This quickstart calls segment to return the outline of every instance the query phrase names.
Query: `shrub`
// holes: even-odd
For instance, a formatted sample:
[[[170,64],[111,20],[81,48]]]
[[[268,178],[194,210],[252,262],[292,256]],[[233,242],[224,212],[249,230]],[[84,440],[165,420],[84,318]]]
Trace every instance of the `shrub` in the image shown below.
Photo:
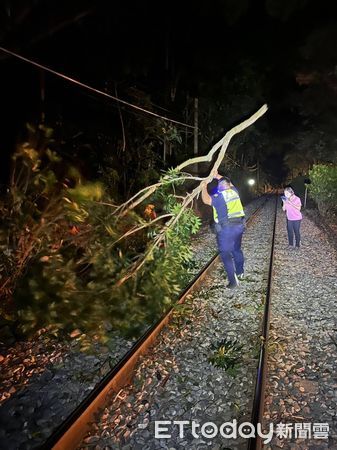
[[[63,331],[69,333],[78,328],[83,336],[95,336],[103,341],[108,339],[107,330],[130,336],[137,335],[156,319],[171,305],[186,282],[185,273],[192,255],[189,244],[190,235],[197,232],[200,222],[191,209],[185,210],[174,227],[168,231],[162,244],[153,251],[141,270],[121,284],[120,282],[133,267],[135,260],[145,254],[165,225],[163,219],[143,228],[149,223],[149,218],[144,217],[144,204],[140,204],[137,210],[123,216],[113,215],[114,202],[103,183],[85,181],[76,169],[63,161],[55,148],[50,149],[52,130],[41,127],[33,130],[29,142],[19,146],[14,156],[14,165],[11,185],[7,196],[0,205],[3,222],[0,227],[0,243],[4,256],[1,261],[0,291],[13,301],[14,308],[6,308],[3,303],[0,312],[7,317],[10,309],[13,318],[18,321],[20,331],[26,335],[47,326],[57,334]],[[156,205],[157,212],[177,214],[181,207],[176,193],[179,183],[174,180],[159,189],[148,201]],[[125,233],[137,227],[141,229],[124,239],[119,240]]]
[[[317,164],[309,171],[309,175],[311,182],[309,186],[311,196],[316,202],[320,212],[324,215],[328,214],[329,212],[333,213],[337,212],[337,165],[331,164]]]

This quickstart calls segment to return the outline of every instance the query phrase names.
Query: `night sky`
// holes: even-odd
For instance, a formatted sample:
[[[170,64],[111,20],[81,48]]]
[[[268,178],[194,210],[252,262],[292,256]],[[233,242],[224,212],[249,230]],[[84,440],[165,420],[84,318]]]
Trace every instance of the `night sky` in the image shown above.
[[[132,100],[137,90],[150,94],[153,103],[167,109],[171,117],[184,120],[183,110],[187,95],[203,97],[210,101],[220,101],[230,109],[222,126],[224,131],[241,119],[248,116],[264,103],[268,103],[270,110],[257,126],[261,131],[268,154],[264,159],[264,168],[281,181],[283,174],[280,165],[285,154],[295,150],[304,138],[316,145],[323,139],[324,145],[334,147],[337,135],[337,21],[336,2],[327,0],[228,0],[183,2],[131,1],[68,1],[42,0],[8,1],[0,6],[0,40],[2,46],[98,88],[114,94],[117,87],[120,97]],[[4,181],[8,170],[8,157],[21,135],[24,122],[36,120],[42,108],[40,94],[42,73],[31,66],[0,53],[2,109],[4,113],[1,148],[1,174]],[[43,79],[46,90],[46,121],[62,121],[71,129],[90,129],[91,123],[99,123],[105,135],[117,130],[118,106],[50,75],[45,75]],[[92,133],[96,132],[98,126],[93,126]],[[172,86],[176,96],[171,96]]]

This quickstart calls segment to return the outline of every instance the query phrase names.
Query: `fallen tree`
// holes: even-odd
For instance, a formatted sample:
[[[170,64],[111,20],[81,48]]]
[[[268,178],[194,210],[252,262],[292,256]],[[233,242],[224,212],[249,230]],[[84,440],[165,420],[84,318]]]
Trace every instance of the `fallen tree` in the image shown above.
[[[248,119],[237,125],[227,132],[223,138],[219,140],[205,156],[194,157],[182,163],[172,170],[169,175],[164,176],[161,181],[151,186],[144,188],[127,201],[120,205],[112,213],[118,217],[123,217],[156,192],[155,191],[165,184],[179,181],[194,180],[200,181],[198,186],[181,198],[181,208],[176,214],[172,215],[162,228],[145,254],[140,256],[131,269],[117,283],[121,284],[129,278],[137,273],[146,262],[147,259],[152,257],[154,249],[158,247],[165,238],[167,232],[175,226],[185,209],[191,205],[194,199],[198,197],[202,189],[202,182],[210,182],[213,178],[213,174],[216,173],[224,157],[231,139],[237,134],[246,129],[262,116],[268,109],[266,103]],[[182,170],[194,164],[207,163],[211,162],[219,149],[219,152],[209,172],[208,176],[204,178],[197,178],[185,173],[181,173]],[[118,239],[120,240],[130,235],[130,230],[126,234]],[[132,233],[134,233],[143,228],[143,227],[132,229]],[[154,219],[156,220],[167,218],[167,215]]]
[[[112,330],[129,336],[139,334],[171,305],[187,282],[193,258],[189,237],[198,231],[201,222],[191,207],[201,191],[203,183],[210,181],[222,162],[232,137],[250,126],[268,110],[265,105],[248,119],[233,128],[204,156],[190,159],[165,173],[157,183],[144,188],[120,205],[116,205],[107,186],[100,182],[86,182],[77,169],[66,163],[57,152],[57,143],[53,142],[51,151],[49,139],[53,130],[42,128],[35,130],[28,142],[19,147],[14,157],[14,166],[8,194],[0,204],[2,217],[6,219],[0,228],[0,246],[3,256],[0,262],[0,293],[11,301],[14,306],[8,309],[3,302],[0,306],[1,315],[18,323],[20,333],[28,334],[47,326],[56,333],[62,331],[71,334],[76,327],[82,336],[96,336],[104,341]],[[208,175],[203,178],[192,175],[185,170],[196,163],[208,165]],[[186,182],[197,184],[191,191],[187,192]],[[46,137],[41,141],[40,132]],[[158,211],[153,212],[153,204]]]

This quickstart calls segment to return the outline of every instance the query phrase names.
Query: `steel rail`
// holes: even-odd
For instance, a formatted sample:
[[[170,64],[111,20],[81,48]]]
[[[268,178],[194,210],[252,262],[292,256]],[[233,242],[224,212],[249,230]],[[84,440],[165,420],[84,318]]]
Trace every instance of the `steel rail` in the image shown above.
[[[263,445],[262,440],[256,431],[258,424],[262,424],[264,409],[265,390],[266,386],[267,364],[267,356],[270,320],[272,283],[273,275],[274,254],[276,230],[278,199],[276,196],[275,205],[275,210],[272,237],[272,241],[269,266],[268,279],[262,324],[262,330],[259,357],[253,404],[251,422],[255,429],[255,437],[251,437],[248,442],[247,450],[261,450]]]

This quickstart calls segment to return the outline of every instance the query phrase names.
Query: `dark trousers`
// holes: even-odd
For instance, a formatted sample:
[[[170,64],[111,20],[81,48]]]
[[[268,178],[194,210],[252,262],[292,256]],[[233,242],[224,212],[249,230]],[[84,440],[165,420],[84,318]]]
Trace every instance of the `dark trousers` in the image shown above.
[[[300,245],[300,228],[301,220],[288,220],[287,218],[287,225],[288,239],[289,245],[293,246],[294,240],[294,236],[295,234],[295,238],[296,246],[299,247]]]
[[[235,273],[239,274],[243,273],[244,269],[244,257],[241,248],[242,235],[244,231],[244,224],[237,224],[233,225],[227,225],[222,228],[221,231],[217,232],[217,241],[219,252],[227,274],[228,279],[230,283],[235,283]]]

